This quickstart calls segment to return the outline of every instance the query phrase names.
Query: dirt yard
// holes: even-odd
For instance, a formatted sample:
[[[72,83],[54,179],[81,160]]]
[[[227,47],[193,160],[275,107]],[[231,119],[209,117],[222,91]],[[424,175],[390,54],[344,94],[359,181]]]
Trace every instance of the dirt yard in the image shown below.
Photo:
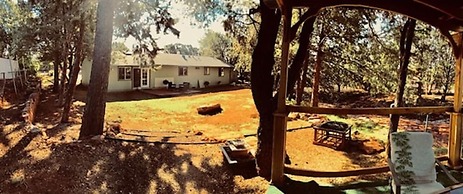
[[[0,139],[0,178],[0,193],[190,193],[264,193],[270,184],[264,179],[256,176],[253,166],[244,166],[232,167],[225,162],[217,144],[206,143],[235,138],[244,138],[255,149],[257,139],[254,135],[258,124],[258,114],[253,103],[250,89],[236,90],[162,99],[151,99],[147,94],[130,94],[135,100],[120,100],[120,96],[110,96],[107,105],[106,122],[121,122],[122,132],[129,134],[137,133],[155,137],[157,133],[164,135],[183,136],[191,141],[207,142],[203,144],[187,145],[150,143],[134,143],[112,140],[99,140],[77,141],[84,104],[81,97],[75,102],[72,111],[72,122],[68,124],[58,124],[60,112],[53,107],[56,96],[47,91],[43,95],[35,125],[43,131],[39,133],[32,133],[25,129],[19,119],[19,114],[24,98],[12,98],[1,108]],[[293,166],[301,168],[332,171],[384,165],[385,160],[384,153],[373,155],[367,155],[356,152],[337,151],[326,147],[313,145],[313,128],[306,128],[320,121],[299,119],[289,122],[288,129],[304,128],[287,133],[287,150]],[[320,184],[340,185],[347,182],[366,180],[387,180],[386,175],[379,175],[348,178],[328,179],[311,179],[300,177],[293,177],[299,180],[315,180]],[[220,103],[223,109],[222,113],[212,116],[203,116],[196,113],[197,106],[211,103]],[[444,142],[446,134],[445,123],[430,123],[430,127]],[[403,119],[400,125],[404,128],[411,126],[422,126],[422,121]],[[383,125],[387,123],[388,117],[361,117]],[[175,138],[167,140],[175,143]],[[388,133],[379,130],[379,134]],[[77,95],[83,96],[80,90]]]

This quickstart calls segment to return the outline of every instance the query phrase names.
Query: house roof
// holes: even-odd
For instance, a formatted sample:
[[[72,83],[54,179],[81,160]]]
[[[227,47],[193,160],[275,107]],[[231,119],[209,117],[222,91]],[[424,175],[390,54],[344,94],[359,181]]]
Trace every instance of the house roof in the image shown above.
[[[225,63],[218,59],[212,57],[202,56],[194,56],[188,55],[174,54],[158,53],[154,60],[157,65],[173,66],[200,67],[233,67],[233,66]],[[126,56],[118,59],[112,62],[112,65],[120,66],[121,65],[138,66],[138,64],[134,61],[134,57],[130,55],[126,55]]]

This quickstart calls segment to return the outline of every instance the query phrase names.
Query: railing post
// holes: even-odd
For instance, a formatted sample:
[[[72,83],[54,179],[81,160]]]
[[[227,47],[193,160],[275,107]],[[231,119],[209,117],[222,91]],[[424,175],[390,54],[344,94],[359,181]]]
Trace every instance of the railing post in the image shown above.
[[[450,125],[449,150],[449,165],[453,168],[461,168],[461,152],[462,140],[463,114],[461,113],[462,105],[463,90],[462,86],[463,82],[462,68],[463,62],[463,33],[459,33],[454,35],[454,39],[457,44],[456,60],[455,73],[454,98],[454,108],[453,113],[451,113]]]
[[[272,174],[271,172],[272,183],[278,186],[282,186],[284,182],[284,159],[285,155],[286,135],[287,120],[286,103],[287,87],[288,65],[290,37],[291,20],[292,16],[292,10],[291,6],[286,6],[280,5],[280,8],[283,14],[283,34],[282,47],[281,64],[279,86],[278,103],[276,112],[274,114],[274,122],[272,158]]]

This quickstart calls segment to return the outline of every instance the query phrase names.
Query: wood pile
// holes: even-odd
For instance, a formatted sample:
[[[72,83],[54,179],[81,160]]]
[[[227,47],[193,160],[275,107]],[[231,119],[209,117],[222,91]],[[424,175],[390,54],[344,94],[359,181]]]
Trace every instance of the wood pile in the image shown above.
[[[39,79],[39,81],[35,87],[34,90],[34,92],[30,94],[29,98],[22,112],[21,116],[27,124],[32,124],[34,120],[36,111],[40,100],[41,86],[41,82]]]

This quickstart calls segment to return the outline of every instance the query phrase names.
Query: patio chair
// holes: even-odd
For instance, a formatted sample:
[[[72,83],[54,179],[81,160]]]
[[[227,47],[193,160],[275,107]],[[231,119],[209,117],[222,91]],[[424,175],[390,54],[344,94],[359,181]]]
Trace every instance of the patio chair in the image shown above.
[[[439,161],[435,159],[434,152],[432,148],[433,144],[433,139],[432,134],[425,132],[393,132],[390,137],[391,155],[388,159],[388,164],[392,174],[391,185],[391,193],[397,194],[404,193],[416,193],[423,194],[432,193],[444,189],[444,186],[436,181],[437,175],[435,165],[436,163],[442,168],[444,172],[453,182],[458,183],[456,179],[451,176],[449,172]],[[409,184],[405,182],[409,180]]]

